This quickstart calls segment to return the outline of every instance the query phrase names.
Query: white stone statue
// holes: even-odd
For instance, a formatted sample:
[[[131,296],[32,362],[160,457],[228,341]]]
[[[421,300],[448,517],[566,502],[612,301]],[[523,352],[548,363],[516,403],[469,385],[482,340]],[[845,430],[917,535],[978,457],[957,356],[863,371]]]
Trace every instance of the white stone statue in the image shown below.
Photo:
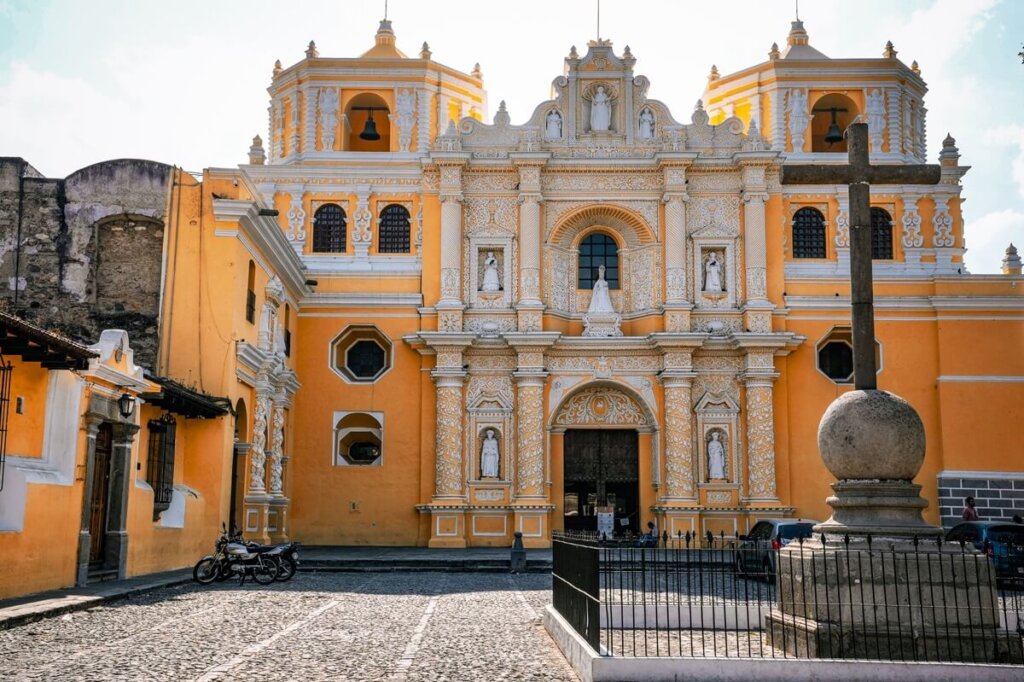
[[[481,452],[481,478],[499,478],[499,461],[500,461],[498,440],[495,438],[493,429],[487,429],[485,438],[482,445]]]
[[[655,118],[652,112],[649,108],[644,108],[641,113],[639,119],[639,135],[640,139],[653,139],[654,137]]]
[[[724,291],[722,279],[721,264],[719,260],[717,252],[711,252],[707,258],[705,265],[705,282],[703,291],[710,293],[720,293]]]
[[[588,310],[588,314],[614,314],[616,313],[610,297],[608,282],[604,279],[605,265],[599,267],[599,276],[593,287],[592,296]]]
[[[877,89],[871,90],[866,99],[866,112],[869,129],[870,139],[873,151],[881,151],[886,120],[885,97],[881,90]]]
[[[708,467],[708,476],[709,480],[721,480],[726,479],[725,470],[725,450],[723,444],[718,440],[719,436],[718,431],[712,431],[710,440],[707,445]]]
[[[610,129],[611,115],[610,97],[606,94],[603,86],[598,86],[596,93],[592,96],[590,121],[591,123],[591,131],[596,132],[608,131]]]
[[[549,140],[554,140],[561,139],[562,135],[562,121],[561,116],[557,111],[553,109],[548,114],[546,118],[545,138]]]
[[[336,137],[336,132],[338,121],[337,116],[339,109],[339,96],[336,88],[322,88],[320,92],[320,99],[319,103],[323,150],[328,151],[333,151]]]
[[[484,266],[483,281],[481,291],[486,292],[497,292],[501,290],[500,280],[497,265],[497,260],[493,252],[489,251],[484,261]]]
[[[810,117],[807,110],[808,103],[806,90],[798,89],[789,90],[787,101],[786,112],[789,116],[789,125],[793,150],[798,153],[803,150],[805,133]]]
[[[411,90],[400,90],[396,98],[396,109],[397,115],[396,122],[399,132],[399,141],[400,151],[407,152],[411,144],[412,132],[415,121],[416,97],[416,93]]]

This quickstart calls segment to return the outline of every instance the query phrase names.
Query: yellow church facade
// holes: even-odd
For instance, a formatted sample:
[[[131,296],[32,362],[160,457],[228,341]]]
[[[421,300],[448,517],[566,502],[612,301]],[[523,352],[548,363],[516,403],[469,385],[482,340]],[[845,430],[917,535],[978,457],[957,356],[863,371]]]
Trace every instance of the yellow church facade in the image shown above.
[[[528,546],[547,547],[554,530],[597,530],[597,511],[613,511],[617,529],[638,532],[651,520],[668,533],[744,533],[761,518],[826,518],[830,479],[816,448],[817,423],[829,403],[852,386],[849,280],[849,213],[846,187],[780,185],[780,170],[786,163],[846,163],[841,130],[856,118],[869,123],[872,163],[926,162],[926,87],[916,66],[902,63],[890,44],[877,58],[831,59],[811,46],[801,23],[795,21],[784,49],[773,47],[763,63],[724,77],[713,68],[703,98],[683,117],[653,98],[630,50],[600,39],[570,51],[548,99],[516,125],[502,102],[491,120],[480,67],[467,74],[434,62],[427,44],[411,58],[398,50],[390,22],[384,21],[370,50],[356,58],[323,58],[311,42],[301,62],[274,68],[269,94],[268,136],[254,138],[247,165],[206,169],[199,178],[168,168],[162,218],[158,340],[149,369],[190,388],[189,401],[215,400],[224,412],[177,417],[189,445],[174,462],[173,483],[181,494],[178,530],[166,532],[143,486],[133,482],[123,495],[133,516],[121,576],[190,565],[229,521],[257,540],[292,538],[313,545],[509,546],[518,531]],[[1001,275],[973,275],[965,271],[960,153],[950,136],[942,143],[940,185],[872,187],[872,221],[879,386],[906,398],[922,416],[928,451],[920,476],[931,522],[952,524],[966,489],[974,491],[984,512],[1001,517],[1024,507],[1018,426],[1024,418],[1024,281],[1016,251],[1008,250]],[[147,477],[150,426],[173,408],[142,373],[139,386],[112,385],[137,397],[141,409],[130,419],[142,433],[125,443],[129,482]],[[31,547],[34,560],[65,553],[28,532],[58,493],[46,482],[25,483],[26,499],[0,496],[0,516],[19,503],[27,521],[21,532],[0,530],[0,550]],[[65,494],[78,510],[92,492],[84,475]],[[27,452],[44,416],[8,439]],[[94,462],[87,426],[80,425],[79,464]],[[71,567],[32,589],[73,583]]]

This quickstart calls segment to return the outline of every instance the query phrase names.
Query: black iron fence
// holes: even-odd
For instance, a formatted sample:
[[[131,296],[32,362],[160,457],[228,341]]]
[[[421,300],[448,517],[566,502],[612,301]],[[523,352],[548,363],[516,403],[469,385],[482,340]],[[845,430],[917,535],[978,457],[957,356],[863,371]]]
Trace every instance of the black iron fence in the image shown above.
[[[606,539],[590,533],[556,534],[553,544],[553,606],[595,650],[606,656],[634,656],[826,658],[913,661],[949,661],[1024,664],[1024,564],[1015,550],[929,540],[897,545],[885,542],[826,541],[820,536],[788,543],[743,541],[725,536],[667,536]]]

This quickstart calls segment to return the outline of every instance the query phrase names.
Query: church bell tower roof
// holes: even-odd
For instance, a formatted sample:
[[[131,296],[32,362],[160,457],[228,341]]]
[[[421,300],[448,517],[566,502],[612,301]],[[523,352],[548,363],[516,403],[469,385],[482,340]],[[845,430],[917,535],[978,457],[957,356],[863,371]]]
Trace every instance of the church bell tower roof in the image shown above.
[[[787,39],[787,47],[781,56],[782,59],[795,60],[808,60],[829,59],[826,55],[809,45],[809,37],[801,20],[797,19],[791,23],[791,30]]]
[[[407,58],[407,55],[400,51],[396,46],[396,36],[392,29],[390,20],[382,19],[375,37],[375,45],[360,56],[364,58]]]

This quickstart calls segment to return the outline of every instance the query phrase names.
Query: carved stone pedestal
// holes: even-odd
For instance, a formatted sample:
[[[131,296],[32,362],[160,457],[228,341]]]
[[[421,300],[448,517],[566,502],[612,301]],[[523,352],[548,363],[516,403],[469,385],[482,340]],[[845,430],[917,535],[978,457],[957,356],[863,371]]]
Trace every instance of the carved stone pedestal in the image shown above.
[[[277,544],[283,543],[288,541],[287,530],[287,517],[290,499],[280,496],[274,496],[268,502],[266,518],[266,533],[269,537],[272,543]]]
[[[530,505],[514,505],[514,523],[513,530],[523,534],[523,543],[526,548],[551,548],[550,533],[550,517],[554,507],[546,504],[540,504]]]
[[[846,546],[824,546],[818,542],[792,543],[780,551],[778,559],[778,603],[766,618],[766,634],[771,645],[796,657],[899,660],[929,660],[985,662],[1021,662],[1020,637],[1001,635],[993,569],[986,555],[946,544],[940,551],[934,544],[923,545],[876,543],[872,549],[863,541]]]
[[[623,335],[620,328],[621,320],[621,315],[614,313],[587,313],[583,318],[585,328],[583,336],[588,337],[619,337]]]
[[[245,495],[244,502],[243,531],[246,539],[264,544],[268,543],[272,540],[268,530],[269,511],[271,499],[270,495],[260,494]]]

